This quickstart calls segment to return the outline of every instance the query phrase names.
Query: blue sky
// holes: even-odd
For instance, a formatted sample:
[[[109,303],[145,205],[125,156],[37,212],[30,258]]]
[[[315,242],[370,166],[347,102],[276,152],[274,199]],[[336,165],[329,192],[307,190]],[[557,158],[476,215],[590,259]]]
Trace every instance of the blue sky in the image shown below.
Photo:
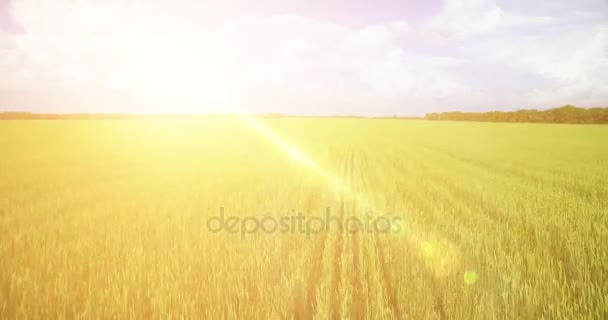
[[[206,1],[46,0],[0,0],[0,104],[0,110],[21,110],[37,112],[147,112],[204,113],[227,112],[236,108],[249,112],[278,112],[288,114],[420,115],[429,112],[453,110],[476,111],[533,108],[543,109],[568,104],[586,107],[608,106],[608,3],[604,0],[559,1],[487,0],[277,1]]]

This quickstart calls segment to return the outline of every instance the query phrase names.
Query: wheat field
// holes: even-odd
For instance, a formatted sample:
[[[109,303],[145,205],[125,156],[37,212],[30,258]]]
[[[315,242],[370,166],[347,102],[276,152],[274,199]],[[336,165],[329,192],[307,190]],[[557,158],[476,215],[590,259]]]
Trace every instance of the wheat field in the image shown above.
[[[376,319],[387,318],[430,319],[575,319],[608,318],[608,126],[438,122],[392,119],[299,118],[261,119],[230,117],[184,119],[21,121],[0,121],[0,318],[127,319],[187,318],[226,319]],[[242,221],[299,214],[322,219],[329,212],[337,219],[391,217],[384,233],[342,228],[321,231],[308,228],[265,231]],[[238,221],[234,230],[215,229],[219,213]]]

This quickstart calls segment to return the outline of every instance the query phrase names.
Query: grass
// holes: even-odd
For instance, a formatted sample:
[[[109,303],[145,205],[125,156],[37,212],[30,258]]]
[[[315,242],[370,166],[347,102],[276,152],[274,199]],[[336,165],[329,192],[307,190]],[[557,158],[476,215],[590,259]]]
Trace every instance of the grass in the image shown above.
[[[228,117],[190,120],[0,121],[0,318],[330,318],[495,318],[600,319],[608,316],[608,126],[432,122],[382,119],[266,119],[251,123]],[[280,215],[301,211],[310,216],[323,217],[328,207],[341,218],[361,217],[362,212],[401,218],[399,227],[386,234],[332,231],[309,235],[297,232],[237,234],[209,231],[207,224],[220,208],[237,217]]]

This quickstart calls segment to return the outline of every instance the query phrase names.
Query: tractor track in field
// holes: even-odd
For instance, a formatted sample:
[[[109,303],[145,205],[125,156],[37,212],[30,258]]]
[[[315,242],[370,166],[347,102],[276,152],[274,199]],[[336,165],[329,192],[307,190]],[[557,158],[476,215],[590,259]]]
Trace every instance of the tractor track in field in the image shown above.
[[[353,306],[351,312],[351,319],[363,319],[366,313],[367,313],[364,296],[363,295],[363,285],[361,273],[361,269],[360,260],[361,256],[360,241],[358,233],[351,236],[353,255],[353,269],[354,273],[353,277],[354,283]]]
[[[332,319],[341,319],[341,305],[340,301],[341,295],[340,289],[341,281],[341,264],[344,248],[344,239],[345,235],[344,230],[345,226],[341,226],[341,230],[335,233],[336,243],[333,249],[332,280],[330,285],[331,295],[331,313],[330,315]],[[343,170],[342,177],[347,186],[351,184],[354,176],[354,154],[352,150],[350,150],[344,159]],[[347,210],[352,209],[351,199],[347,198],[351,195],[342,193],[340,196],[340,201],[339,220],[343,222],[346,215]]]
[[[316,309],[316,291],[319,283],[322,277],[323,261],[323,256],[327,240],[327,233],[322,238],[318,239],[312,254],[311,270],[307,279],[305,291],[301,294],[296,296],[292,310],[293,313],[291,319],[313,319]]]
[[[340,305],[341,307],[340,298],[341,268],[341,264],[342,254],[344,249],[343,240],[343,233],[341,232],[335,234],[336,238],[336,243],[333,249],[332,266],[332,278],[330,290],[331,290],[331,315],[332,319],[340,319]],[[345,205],[342,201],[340,213],[341,220],[344,215]]]
[[[382,235],[375,232],[373,234],[373,245],[375,248],[377,262],[378,262],[380,277],[385,298],[394,318],[405,318],[408,310],[401,310],[399,305],[397,287],[396,276],[392,271],[389,258],[388,258],[391,251],[390,241],[390,237],[386,238],[388,242],[383,244]],[[433,307],[439,318],[440,319],[448,319],[443,298],[438,281],[431,272],[425,265],[422,257],[416,257],[414,263],[419,264],[423,267],[424,273],[424,277],[428,280],[430,289],[433,299]],[[365,180],[361,176],[360,187],[365,189]],[[408,241],[404,244],[408,247],[415,248],[414,244]],[[364,157],[361,166],[368,167],[369,165]],[[361,172],[367,172],[363,168]]]
[[[375,247],[376,257],[378,263],[381,282],[381,286],[384,291],[384,295],[386,298],[386,302],[390,308],[394,318],[402,318],[403,313],[399,309],[399,305],[396,291],[394,278],[388,263],[387,252],[384,248],[381,242],[380,236],[378,232],[374,232],[370,235],[373,242],[373,246]],[[366,188],[366,181],[362,175],[361,177],[360,186],[362,189]],[[361,164],[364,168],[368,168],[370,166],[364,157]],[[367,171],[362,169],[362,172]],[[390,250],[389,246],[388,250]]]
[[[448,319],[444,302],[442,296],[442,294],[438,287],[438,286],[437,282],[431,274],[429,278],[430,280],[431,286],[434,302],[434,308],[438,315],[440,320]]]
[[[402,315],[399,311],[396,291],[393,285],[394,281],[388,265],[384,250],[382,247],[378,233],[377,232],[367,233],[368,240],[373,241],[369,243],[375,248],[375,260],[377,258],[380,278],[382,283],[380,285],[386,298],[386,302],[390,309],[394,318],[398,318]],[[353,298],[353,304],[355,307],[353,313],[358,315],[353,317],[359,319],[365,317],[367,310],[361,310],[362,307],[368,307],[364,305],[364,298],[362,295],[362,281],[366,280],[361,278],[359,269],[361,267],[358,264],[355,276],[355,294],[357,296]],[[366,179],[363,173],[369,165],[365,158],[360,158],[360,172],[358,176],[357,187],[363,196],[369,192]],[[361,236],[357,233],[352,235],[356,242],[356,251],[358,256],[361,250],[359,241]],[[370,255],[369,249],[363,254],[364,260],[374,259],[373,255]],[[363,207],[358,209],[365,211],[370,208]],[[371,204],[363,202],[364,207]],[[372,293],[369,292],[370,288],[368,286],[368,296]],[[354,162],[354,158],[351,160]]]
[[[382,281],[382,286],[384,289],[385,296],[388,304],[395,318],[402,318],[403,313],[401,313],[399,309],[397,297],[396,290],[394,286],[395,282],[392,274],[388,265],[387,260],[386,252],[383,247],[379,236],[376,232],[374,235],[374,241],[375,245],[380,269],[380,273]]]
[[[367,289],[368,292],[364,292],[364,287],[365,275],[363,275],[363,267],[362,262],[364,263],[369,255],[369,252],[365,252],[361,242],[361,235],[358,233],[348,234],[352,243],[353,263],[353,273],[352,277],[353,281],[353,292],[351,313],[350,315],[352,319],[364,319],[368,313],[365,295],[369,296],[369,285]],[[355,162],[354,152],[351,152],[351,168],[354,168]],[[362,173],[359,171],[359,178],[363,181]],[[351,170],[351,180],[354,176],[355,172]],[[361,209],[355,202],[355,210]]]
[[[376,260],[381,283],[379,288],[385,298],[385,302],[393,317],[399,319],[405,317],[405,310],[400,309],[396,284],[396,276],[392,271],[389,257],[391,249],[378,233],[368,234],[371,247],[367,248],[359,233],[350,234],[345,230],[331,230],[317,240],[312,254],[311,269],[304,291],[294,302],[292,319],[313,319],[317,312],[318,298],[317,291],[324,277],[324,272],[329,278],[327,289],[329,294],[329,318],[334,319],[348,318],[357,319],[363,319],[369,312],[365,297],[372,294],[370,286],[365,293],[365,275],[363,271],[364,263],[372,259]],[[360,192],[365,190],[365,177],[355,171],[355,154],[351,149],[344,158],[342,169],[342,178],[345,184],[355,191]],[[351,307],[349,314],[343,314],[341,292],[343,263],[352,263],[352,274],[347,275],[353,287]],[[358,209],[357,194],[342,193],[339,199],[338,217],[342,222],[347,217],[358,214],[354,211]],[[444,303],[436,280],[427,269],[424,276],[429,282],[429,286],[433,299],[434,309],[440,319],[447,319]],[[347,245],[344,241],[351,241],[352,261],[342,261]],[[425,264],[418,256],[413,263]],[[326,250],[330,250],[329,256],[325,257]],[[368,164],[364,161],[360,164],[364,167]],[[407,243],[408,248],[414,244]]]
[[[318,240],[312,254],[311,270],[303,293],[296,295],[293,303],[291,319],[313,319],[317,309],[317,289],[322,280],[324,263],[324,255],[328,241],[330,243],[331,232],[324,232],[322,238]],[[337,240],[333,248],[327,248],[332,251],[331,271],[331,277],[332,281],[329,285],[330,295],[330,316],[335,319],[340,319],[340,264],[343,248],[342,233],[340,231],[335,235]],[[352,174],[352,153],[344,159],[343,166],[343,175]],[[341,194],[340,201],[340,221],[343,221],[346,203],[346,197]]]

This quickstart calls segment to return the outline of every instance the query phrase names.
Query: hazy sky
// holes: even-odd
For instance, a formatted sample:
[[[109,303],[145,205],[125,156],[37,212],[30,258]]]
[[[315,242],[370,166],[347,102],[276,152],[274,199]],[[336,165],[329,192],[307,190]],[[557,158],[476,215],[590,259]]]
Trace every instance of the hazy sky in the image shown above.
[[[422,0],[331,1],[327,0],[222,1],[166,0],[0,0],[0,111],[23,110],[36,112],[213,113],[238,109],[250,112],[278,112],[288,114],[320,114],[417,115],[429,112],[453,110],[508,110],[522,108],[546,108],[569,104],[587,107],[608,106],[608,2],[604,0]]]

